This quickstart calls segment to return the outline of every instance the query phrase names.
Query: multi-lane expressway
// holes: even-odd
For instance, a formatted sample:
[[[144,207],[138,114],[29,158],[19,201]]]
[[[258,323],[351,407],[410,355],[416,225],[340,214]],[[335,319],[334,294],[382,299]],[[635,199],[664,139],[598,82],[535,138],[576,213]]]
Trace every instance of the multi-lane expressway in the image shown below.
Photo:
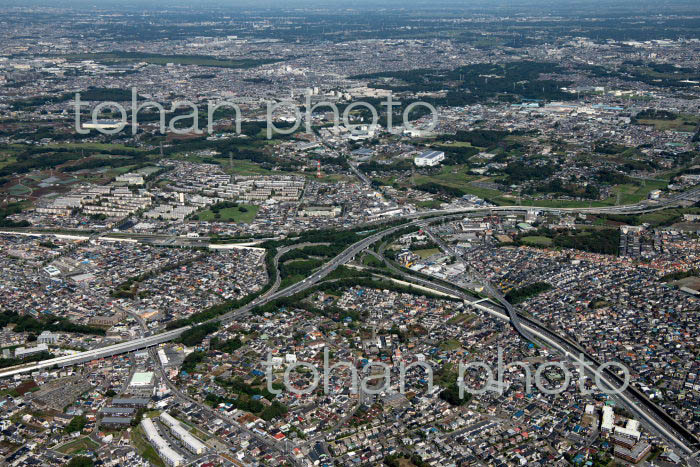
[[[169,341],[176,339],[191,326],[186,326],[150,336],[144,337],[113,345],[24,365],[13,367],[0,371],[0,377],[6,377],[53,367],[61,367],[78,364],[97,359],[116,355],[154,346]],[[379,232],[365,238],[355,243],[346,249],[306,279],[281,290],[260,297],[243,307],[213,319],[225,323],[233,321],[259,305],[263,305],[278,298],[291,296],[312,286],[339,266],[348,262],[358,253],[383,237],[409,225],[416,225],[419,221],[415,220],[406,224],[402,224]],[[284,251],[289,251],[286,247]]]
[[[226,323],[234,320],[248,312],[258,305],[262,305],[278,298],[291,296],[312,286],[339,266],[348,262],[358,253],[382,238],[410,225],[419,225],[425,217],[434,220],[445,219],[455,215],[488,211],[495,212],[528,211],[528,210],[566,212],[613,213],[636,213],[656,210],[700,197],[700,187],[664,199],[656,204],[647,204],[641,203],[632,205],[594,208],[562,208],[515,206],[475,207],[440,210],[433,210],[407,214],[401,217],[409,221],[403,224],[379,231],[361,240],[350,246],[307,278],[284,289],[262,296],[243,307],[216,318],[216,320]],[[149,347],[175,339],[190,326],[186,326],[181,328],[127,342],[25,365],[14,367],[0,371],[0,378],[57,366],[60,367],[83,363],[92,360]],[[41,232],[25,232],[25,234],[41,234]],[[494,295],[503,303],[500,296]],[[505,306],[511,314],[510,307]],[[490,288],[490,292],[496,292]]]
[[[73,354],[41,361],[36,363],[18,366],[3,370],[0,374],[0,377],[6,377],[47,368],[62,367],[79,364],[98,359],[120,354],[127,353],[137,350],[153,346],[176,339],[189,327],[184,327],[162,333],[96,349],[80,352]]]
[[[379,240],[405,227],[425,224],[424,218],[429,217],[434,221],[472,212],[485,211],[493,212],[538,210],[543,211],[605,213],[625,213],[629,214],[657,210],[679,203],[684,200],[692,201],[700,196],[700,186],[698,188],[679,194],[655,204],[639,204],[623,206],[588,208],[560,208],[516,206],[482,207],[427,211],[403,215],[408,222],[379,231],[351,245],[304,280],[288,287],[262,296],[243,307],[216,318],[220,322],[226,323],[236,320],[257,306],[268,303],[278,298],[291,296],[313,286],[338,267],[352,260],[354,256]],[[151,336],[147,336],[127,342],[25,365],[10,368],[0,372],[0,378],[48,368],[69,366],[157,345],[177,338],[190,326],[180,328]],[[523,325],[514,310],[500,294],[493,295],[507,310],[509,319],[523,337],[527,338],[532,333],[549,342],[555,347],[566,353],[566,345],[562,345],[563,339],[548,330],[535,329],[531,323]],[[637,403],[623,397],[628,407],[653,426],[675,445],[679,446],[688,454],[697,450],[697,439],[681,441],[677,435],[679,428],[670,433],[665,423],[637,407]],[[491,293],[497,292],[492,286],[485,289]],[[671,419],[676,428],[682,426]],[[487,280],[484,285],[489,285]]]
[[[410,281],[437,291],[461,298],[473,308],[486,312],[498,318],[509,321],[517,332],[525,339],[532,342],[541,342],[556,349],[577,365],[582,365],[587,374],[593,376],[597,375],[607,390],[623,387],[625,383],[618,375],[606,368],[596,357],[576,343],[567,338],[557,334],[539,322],[517,311],[490,282],[474,271],[470,272],[474,280],[478,281],[497,303],[483,299],[479,299],[459,288],[449,284],[437,283],[414,275],[395,266],[383,256],[372,252],[379,259],[393,272]],[[696,436],[679,423],[634,386],[630,384],[625,391],[614,396],[628,409],[686,456],[697,455],[700,443]],[[424,224],[422,229],[444,252],[461,256],[447,245]]]

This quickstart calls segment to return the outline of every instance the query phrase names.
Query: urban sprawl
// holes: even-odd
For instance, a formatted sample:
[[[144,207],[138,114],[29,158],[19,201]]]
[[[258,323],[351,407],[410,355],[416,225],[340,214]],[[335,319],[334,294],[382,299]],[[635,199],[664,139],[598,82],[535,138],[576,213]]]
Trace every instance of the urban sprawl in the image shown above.
[[[0,5],[0,433],[0,465],[14,466],[528,466],[700,465],[700,10],[693,3],[674,1],[667,4],[565,5],[482,6],[407,3],[399,8],[362,5],[352,9],[203,5],[195,11],[159,2],[96,5],[87,11],[69,5]]]

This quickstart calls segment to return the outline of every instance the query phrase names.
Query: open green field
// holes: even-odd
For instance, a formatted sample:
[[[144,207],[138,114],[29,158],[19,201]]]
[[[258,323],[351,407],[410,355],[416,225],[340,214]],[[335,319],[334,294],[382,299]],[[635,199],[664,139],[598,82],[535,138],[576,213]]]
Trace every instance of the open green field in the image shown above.
[[[168,159],[173,159],[187,161],[193,163],[203,163],[212,158],[205,156],[183,152],[176,152],[168,155]],[[222,164],[222,170],[229,170],[230,166],[228,162]]]
[[[473,320],[476,316],[473,314],[469,312],[465,312],[454,316],[447,322],[450,324],[458,324],[467,323]]]
[[[310,178],[316,178],[316,172],[283,172],[266,169],[259,164],[248,160],[233,160],[233,168],[228,160],[220,159],[222,169],[228,174],[244,176],[267,175],[298,175]],[[340,175],[331,175],[322,177],[319,182],[335,183],[341,181],[348,181],[353,179],[351,177]],[[204,160],[191,160],[199,156],[193,156],[186,158],[193,162],[201,162]]]
[[[461,190],[465,193],[474,195],[500,205],[517,205],[517,197],[507,195],[500,191],[476,186],[471,182],[478,181],[492,181],[496,178],[474,175],[469,173],[469,167],[465,165],[441,166],[439,173],[432,175],[417,174],[402,183],[406,186],[415,186],[427,183],[435,183]],[[540,200],[521,199],[520,204],[524,206],[538,206],[558,208],[595,207],[614,206],[617,202],[617,194],[620,193],[620,204],[632,204],[637,203],[647,198],[649,193],[656,189],[666,189],[668,181],[633,179],[640,184],[624,184],[613,187],[611,196],[604,200],[585,200],[581,201],[560,199]],[[390,185],[393,180],[381,180],[379,180]]]
[[[700,121],[700,117],[693,115],[682,115],[674,120],[654,119],[641,119],[638,121],[640,124],[653,125],[657,131],[661,131],[670,130],[682,132],[695,132]]]
[[[667,188],[668,184],[667,182],[652,180],[637,180],[641,185],[628,184],[618,185],[612,189],[615,194],[620,193],[620,204],[634,204],[647,198],[650,192],[656,189],[663,189]]]
[[[92,450],[100,446],[98,444],[87,437],[82,437],[70,442],[64,444],[58,448],[56,450],[62,453],[67,454],[72,454],[88,450]]]
[[[416,250],[412,252],[418,255],[422,258],[424,259],[436,254],[440,253],[440,250],[437,248],[428,248],[430,249],[426,249]]]
[[[375,257],[369,254],[367,254],[362,257],[362,264],[369,267],[380,268],[384,266],[384,263]]]
[[[16,162],[16,158],[11,156],[8,154],[4,156],[0,156],[0,169],[1,169],[6,166],[12,164]]]
[[[651,101],[655,99],[652,96],[635,94],[631,94],[627,95],[623,95],[619,97],[622,99],[625,99],[631,101]]]
[[[551,238],[546,237],[542,236],[528,236],[522,238],[523,243],[530,245],[543,246],[551,246],[553,242]]]
[[[656,189],[663,189],[668,186],[668,182],[655,180],[640,180],[634,179],[641,183],[640,185],[632,184],[627,184],[617,185],[612,188],[613,195],[604,200],[587,201],[563,200],[522,200],[521,204],[525,206],[537,206],[558,208],[595,207],[613,206],[617,204],[617,193],[620,193],[620,205],[631,204],[637,203],[647,198],[649,193]]]
[[[449,187],[459,189],[465,193],[488,199],[497,204],[514,204],[514,200],[504,196],[502,192],[486,188],[476,186],[470,183],[477,180],[485,179],[480,175],[469,174],[469,167],[465,165],[456,165],[454,166],[445,166],[441,167],[440,172],[434,175],[423,175],[419,174],[404,182],[405,186],[419,185],[427,183],[435,183]]]
[[[219,212],[220,216],[219,220],[215,218],[215,214],[210,210],[206,210],[198,213],[197,216],[200,221],[215,221],[241,223],[249,223],[253,221],[260,207],[255,205],[240,204],[239,207],[221,209]],[[247,210],[247,212],[240,212],[240,206]]]
[[[113,177],[129,172],[137,166],[133,165],[128,165],[130,166],[125,166],[112,168],[108,168],[108,170],[104,173],[108,176]]]
[[[438,209],[442,203],[441,201],[435,200],[432,200],[428,201],[421,201],[416,203],[416,206],[420,208],[433,209]]]
[[[227,162],[222,162],[222,167],[227,173],[244,176],[261,175],[268,175],[273,174],[273,171],[264,168],[255,162],[244,160],[233,160],[233,166]]]
[[[515,204],[514,199],[504,195],[504,193],[499,191],[473,185],[471,182],[484,179],[484,176],[471,174],[467,165],[456,165],[452,166],[442,166],[438,174],[432,175],[426,175],[418,174],[403,182],[403,186],[408,186],[419,185],[427,183],[435,183],[449,187],[458,189],[465,193],[477,196],[481,198],[489,200],[500,205]],[[390,184],[391,180],[381,180]],[[491,180],[487,177],[486,181]]]
[[[439,347],[443,350],[450,351],[458,349],[462,346],[461,345],[459,341],[455,339],[449,339],[440,343]]]
[[[15,184],[17,185],[14,185],[8,189],[9,194],[13,196],[21,196],[30,194],[32,191],[32,189],[24,185],[20,184]]]
[[[682,221],[682,214],[700,214],[700,208],[675,208],[671,209],[667,209],[641,214],[637,216],[640,222],[654,224],[664,224],[675,220]]]
[[[416,185],[433,182],[465,190],[465,189],[471,181],[476,180],[480,177],[469,173],[469,167],[465,165],[456,165],[452,166],[442,166],[439,173],[435,175],[425,175],[417,174],[412,178]]]
[[[466,147],[472,147],[471,143],[466,141],[454,141],[456,142],[444,143],[438,143],[433,145],[441,147],[445,148]]]
[[[502,192],[495,190],[479,187],[471,185],[468,185],[464,191],[469,194],[480,197],[480,198],[489,200],[494,203],[498,205],[511,205],[516,204],[516,199],[512,196],[506,195]]]
[[[280,285],[280,289],[283,289],[301,281],[306,278],[306,276],[299,274],[294,274],[296,275],[291,275],[281,280]]]
[[[639,214],[617,215],[603,215],[598,223],[602,225],[608,220],[618,223],[625,223],[633,225],[639,225],[647,223],[653,226],[669,226],[676,223],[680,223],[684,222],[683,217],[684,214],[700,214],[700,207],[690,207],[686,208],[670,208]]]
[[[187,426],[190,432],[191,432],[197,437],[201,440],[205,442],[212,438],[212,436],[204,432],[195,425],[189,421],[178,418],[178,421]]]

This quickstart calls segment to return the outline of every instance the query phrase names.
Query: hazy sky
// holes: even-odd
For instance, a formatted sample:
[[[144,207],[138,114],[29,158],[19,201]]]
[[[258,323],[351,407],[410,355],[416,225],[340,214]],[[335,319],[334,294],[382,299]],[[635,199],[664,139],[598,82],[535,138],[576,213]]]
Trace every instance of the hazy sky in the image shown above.
[[[493,13],[505,15],[514,14],[556,15],[567,16],[591,16],[611,14],[637,15],[642,16],[661,14],[700,14],[700,0],[666,0],[661,2],[657,0],[429,0],[311,0],[98,0],[0,0],[0,7],[16,7],[39,6],[75,8],[85,10],[121,10],[126,12],[143,11],[174,11],[205,12],[209,10],[270,10],[321,9],[340,12],[350,10],[366,10],[405,11],[416,10],[439,13],[439,11]]]
[[[60,7],[87,6],[105,7],[132,6],[160,8],[170,6],[188,6],[194,9],[208,6],[225,7],[250,7],[273,8],[318,7],[333,7],[345,9],[363,8],[380,9],[385,7],[396,8],[409,8],[428,9],[438,7],[464,8],[468,9],[476,6],[481,8],[490,6],[498,9],[530,7],[560,9],[574,5],[584,7],[602,6],[634,9],[643,6],[657,5],[659,9],[683,5],[697,7],[700,3],[696,0],[669,0],[662,2],[655,0],[432,0],[428,2],[424,0],[297,0],[99,0],[4,0],[1,4],[15,6],[42,5]]]

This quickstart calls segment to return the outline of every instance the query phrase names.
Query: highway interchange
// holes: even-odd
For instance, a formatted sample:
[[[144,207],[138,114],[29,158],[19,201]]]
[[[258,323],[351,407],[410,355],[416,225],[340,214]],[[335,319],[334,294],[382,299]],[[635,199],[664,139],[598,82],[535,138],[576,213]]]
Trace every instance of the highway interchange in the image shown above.
[[[678,205],[683,201],[696,201],[700,194],[699,187],[654,203],[643,203],[621,206],[578,208],[562,208],[518,206],[481,207],[425,211],[402,216],[407,222],[376,232],[351,245],[307,278],[281,290],[277,290],[280,283],[278,274],[274,285],[268,292],[242,307],[213,319],[225,324],[239,319],[256,307],[283,297],[288,297],[312,287],[338,267],[351,261],[356,255],[382,239],[401,229],[411,226],[422,226],[433,240],[447,252],[455,253],[427,228],[427,223],[448,219],[457,215],[480,211],[503,212],[543,211],[548,212],[574,212],[620,214],[632,214],[653,211]],[[154,346],[176,339],[191,326],[185,326],[180,328],[118,344],[3,370],[0,377],[7,377],[48,368],[68,366]],[[617,396],[625,405],[686,456],[691,456],[696,460],[699,445],[697,439],[673,419],[663,417],[663,411],[630,386],[627,392]],[[571,358],[581,350],[566,339],[553,333],[540,324],[520,315],[491,284],[482,277],[475,277],[474,281],[483,285],[486,292],[499,303],[500,308],[473,303],[475,307],[512,323],[517,332],[527,340],[539,339]],[[475,301],[472,296],[462,291],[410,276],[411,280],[439,291],[454,294],[471,302]],[[603,380],[610,388],[619,386],[617,376],[606,370]],[[275,259],[275,268],[281,254],[301,245],[293,245],[280,250]],[[587,372],[592,373],[598,365],[594,360],[586,365]],[[24,230],[24,234],[39,235],[48,233]]]

